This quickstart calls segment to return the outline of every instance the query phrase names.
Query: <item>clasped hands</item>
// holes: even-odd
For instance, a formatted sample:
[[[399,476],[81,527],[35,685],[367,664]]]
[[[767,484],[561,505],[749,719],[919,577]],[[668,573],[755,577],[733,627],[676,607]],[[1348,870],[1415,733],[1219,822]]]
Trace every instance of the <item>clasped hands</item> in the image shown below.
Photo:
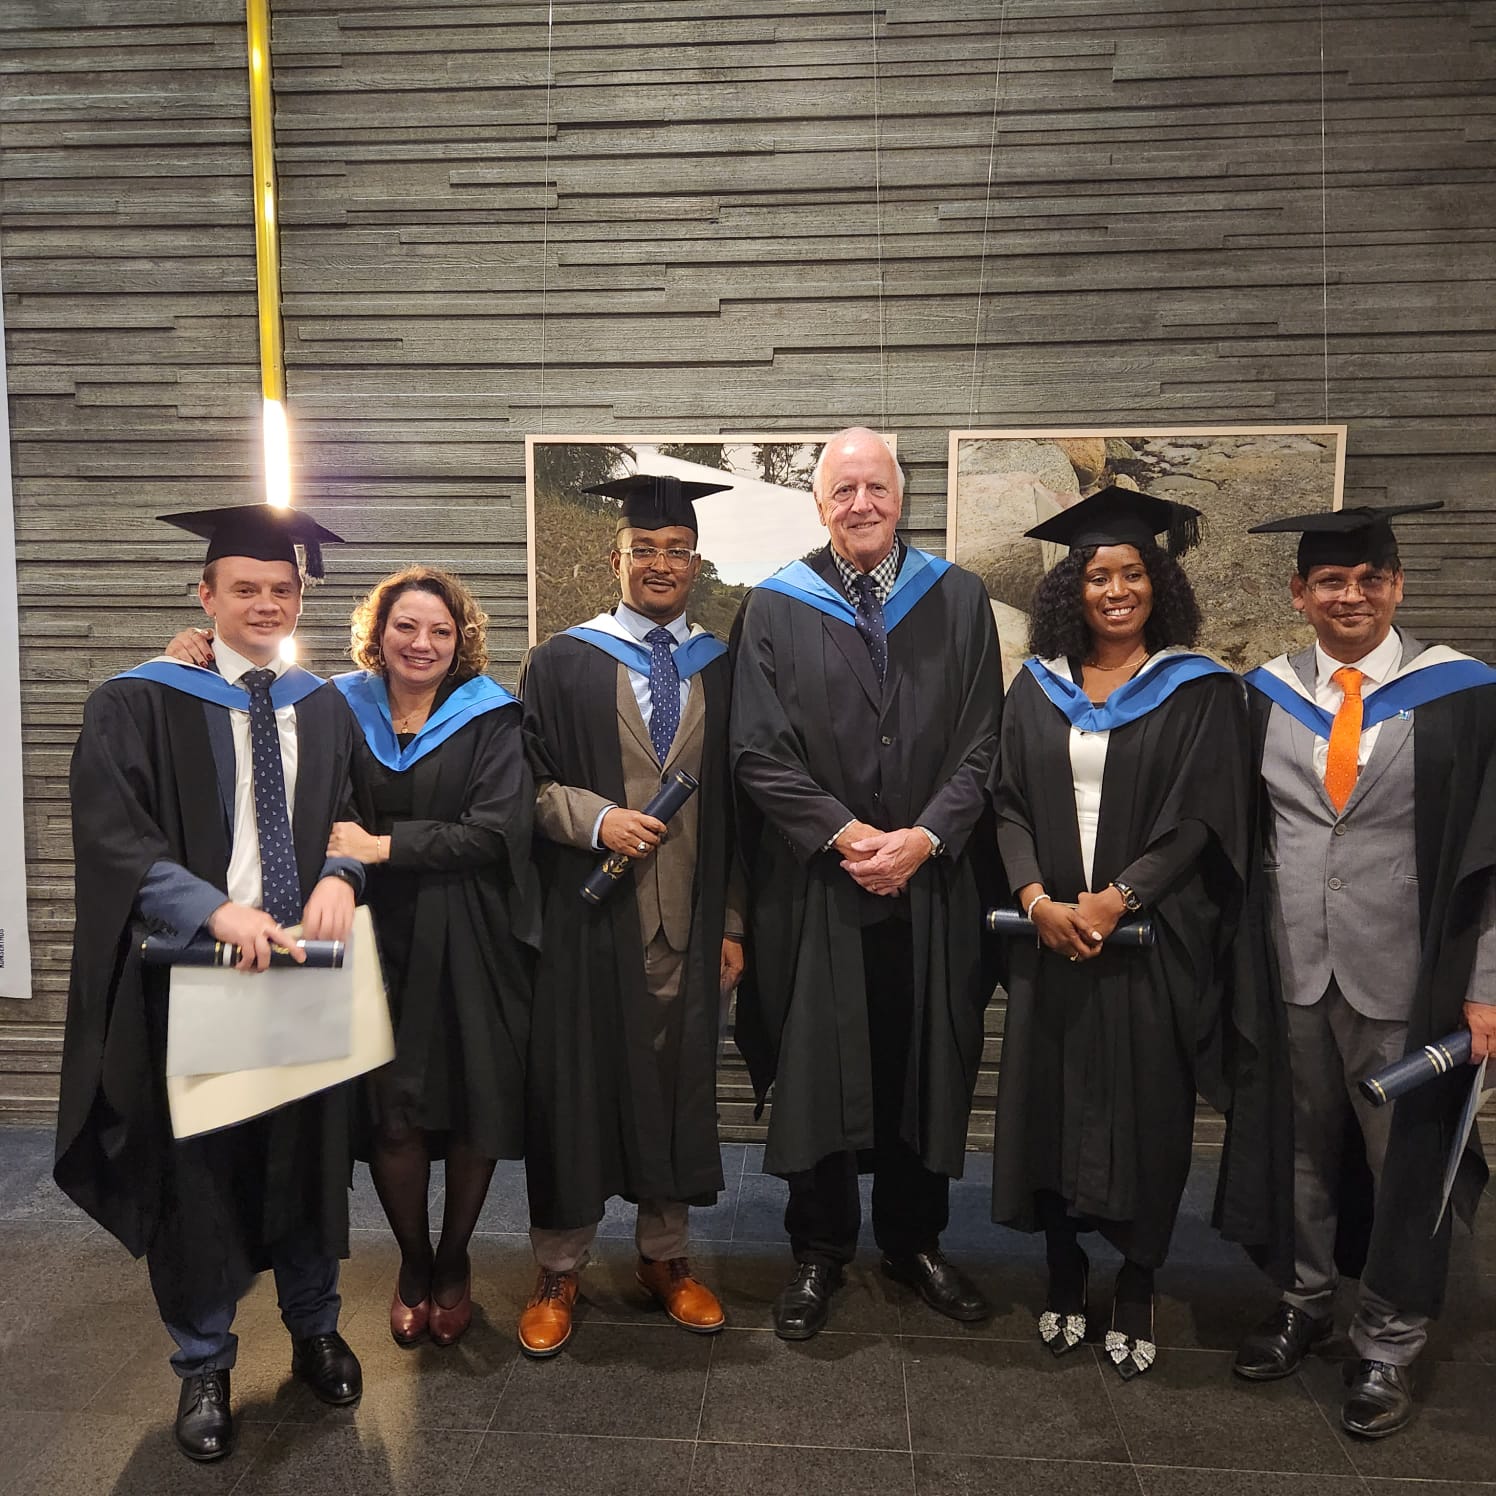
[[[832,847],[842,855],[841,867],[861,887],[874,895],[895,896],[902,893],[915,872],[934,854],[929,836],[917,827],[884,832],[865,822],[855,821],[839,834]]]
[[[1020,907],[1029,910],[1039,941],[1048,949],[1076,961],[1090,959],[1100,954],[1104,941],[1115,929],[1126,911],[1121,893],[1110,886],[1098,893],[1082,892],[1074,904],[1062,903],[1047,897],[1041,898],[1042,884],[1031,884],[1017,891]]]
[[[261,972],[269,966],[272,946],[288,951],[296,964],[305,962],[305,953],[296,944],[298,937],[285,930],[264,910],[228,901],[214,910],[206,925],[214,940],[239,948],[240,955],[234,969],[246,972]],[[324,877],[317,882],[303,909],[301,939],[347,941],[351,933],[356,899],[353,888],[340,877]]]

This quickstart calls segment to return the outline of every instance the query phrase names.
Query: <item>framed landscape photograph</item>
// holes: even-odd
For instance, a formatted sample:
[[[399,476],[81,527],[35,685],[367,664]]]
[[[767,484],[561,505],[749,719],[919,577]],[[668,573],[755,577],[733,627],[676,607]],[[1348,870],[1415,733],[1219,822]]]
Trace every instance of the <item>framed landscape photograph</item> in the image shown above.
[[[531,436],[526,442],[530,643],[537,643],[616,604],[619,588],[609,566],[620,501],[586,492],[587,487],[633,473],[669,474],[684,479],[730,485],[696,502],[702,569],[693,593],[690,617],[725,640],[746,591],[788,563],[820,549],[828,541],[810,492],[812,471],[828,433],[813,434],[625,436]],[[884,438],[896,456],[895,439]]]
[[[1061,548],[1025,538],[1024,531],[1112,483],[1192,505],[1203,512],[1204,543],[1181,559],[1205,615],[1201,646],[1233,668],[1242,671],[1311,637],[1288,602],[1288,578],[1294,563],[1293,536],[1248,536],[1249,526],[1276,516],[1342,507],[1346,430],[1345,425],[952,431],[949,440],[947,556],[983,577],[1002,641],[1005,681],[1011,681],[1026,654],[1030,601],[1039,578],[1063,555]]]

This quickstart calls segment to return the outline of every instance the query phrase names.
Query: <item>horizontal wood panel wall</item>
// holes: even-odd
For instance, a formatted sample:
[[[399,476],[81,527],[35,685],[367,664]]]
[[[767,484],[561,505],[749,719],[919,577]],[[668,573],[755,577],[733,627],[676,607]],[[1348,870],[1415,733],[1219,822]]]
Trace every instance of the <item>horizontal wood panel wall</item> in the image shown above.
[[[307,611],[313,663],[334,667],[349,602],[381,572],[411,557],[456,566],[477,584],[494,620],[498,674],[512,681],[525,640],[523,440],[527,433],[814,429],[863,419],[895,429],[912,470],[909,525],[921,544],[942,545],[947,429],[964,426],[1348,422],[1347,499],[1445,498],[1452,513],[1407,524],[1408,622],[1428,637],[1496,656],[1496,623],[1484,583],[1496,562],[1496,7],[1477,0],[904,0],[882,5],[816,0],[396,4],[273,0],[287,359],[300,498],[352,540]],[[152,524],[154,513],[255,496],[257,383],[242,9],[219,0],[10,0],[0,11],[0,212],[16,474],[36,1001],[0,1005],[0,1109],[42,1113],[52,1104],[71,917],[65,766],[87,689],[191,618],[192,552]],[[727,1076],[724,1116],[743,1122],[740,1079]]]

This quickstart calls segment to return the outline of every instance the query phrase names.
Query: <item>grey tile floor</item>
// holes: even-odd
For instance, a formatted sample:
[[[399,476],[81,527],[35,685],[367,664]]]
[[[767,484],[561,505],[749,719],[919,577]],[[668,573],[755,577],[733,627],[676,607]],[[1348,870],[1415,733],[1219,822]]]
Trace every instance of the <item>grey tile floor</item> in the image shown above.
[[[725,1146],[729,1185],[716,1209],[694,1215],[696,1269],[725,1299],[730,1325],[718,1338],[692,1338],[646,1307],[632,1286],[631,1222],[625,1209],[609,1212],[568,1351],[542,1364],[518,1356],[512,1325],[531,1283],[521,1168],[501,1164],[474,1246],[476,1323],[456,1348],[401,1350],[388,1338],[386,1312],[396,1258],[365,1173],[354,1191],[354,1253],[344,1272],[344,1331],[364,1363],[366,1394],[354,1410],[326,1410],[288,1377],[289,1349],[266,1281],[243,1304],[234,1392],[241,1430],[237,1453],[214,1467],[190,1466],[170,1440],[176,1388],[142,1267],[76,1211],[50,1184],[50,1135],[35,1129],[0,1129],[0,1493],[31,1496],[311,1493],[525,1493],[760,1496],[1062,1496],[1462,1496],[1496,1489],[1496,1232],[1457,1241],[1450,1307],[1420,1368],[1418,1421],[1403,1435],[1376,1445],[1353,1443],[1338,1430],[1344,1343],[1285,1383],[1250,1388],[1229,1376],[1231,1348],[1274,1298],[1238,1253],[1215,1240],[1204,1218],[1214,1164],[1199,1158],[1170,1266],[1161,1274],[1157,1326],[1163,1354],[1151,1374],[1123,1385],[1093,1346],[1057,1362],[1037,1343],[1033,1323],[1045,1285],[1040,1244],[987,1223],[988,1158],[976,1154],[953,1193],[948,1248],[993,1298],[993,1319],[973,1328],[946,1322],[880,1274],[869,1242],[837,1302],[831,1328],[809,1344],[790,1346],[772,1336],[769,1308],[790,1267],[780,1225],[784,1186],[759,1174],[759,1149]],[[1112,1268],[1093,1251],[1102,1303]]]

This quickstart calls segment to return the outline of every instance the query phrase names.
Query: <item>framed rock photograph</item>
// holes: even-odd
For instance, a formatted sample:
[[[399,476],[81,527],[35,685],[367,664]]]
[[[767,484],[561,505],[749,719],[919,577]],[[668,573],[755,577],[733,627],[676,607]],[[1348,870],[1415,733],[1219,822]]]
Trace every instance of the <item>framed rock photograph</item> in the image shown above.
[[[1345,425],[1063,430],[957,430],[949,438],[947,556],[983,577],[1002,639],[1005,681],[1011,681],[1027,652],[1029,608],[1035,585],[1063,552],[1026,537],[1024,531],[1112,483],[1192,505],[1202,511],[1203,544],[1182,558],[1205,617],[1201,646],[1238,671],[1305,642],[1309,634],[1289,605],[1287,580],[1293,565],[1292,536],[1248,536],[1249,526],[1274,516],[1342,506],[1346,433]]]
[[[703,566],[691,602],[690,617],[725,640],[746,591],[782,567],[821,548],[828,541],[810,492],[812,472],[829,432],[816,434],[624,436],[530,436],[526,443],[530,643],[536,643],[617,603],[618,585],[609,566],[620,501],[587,492],[588,487],[633,473],[670,474],[680,478],[729,485],[725,490],[697,500]],[[884,437],[895,456],[895,438]]]

